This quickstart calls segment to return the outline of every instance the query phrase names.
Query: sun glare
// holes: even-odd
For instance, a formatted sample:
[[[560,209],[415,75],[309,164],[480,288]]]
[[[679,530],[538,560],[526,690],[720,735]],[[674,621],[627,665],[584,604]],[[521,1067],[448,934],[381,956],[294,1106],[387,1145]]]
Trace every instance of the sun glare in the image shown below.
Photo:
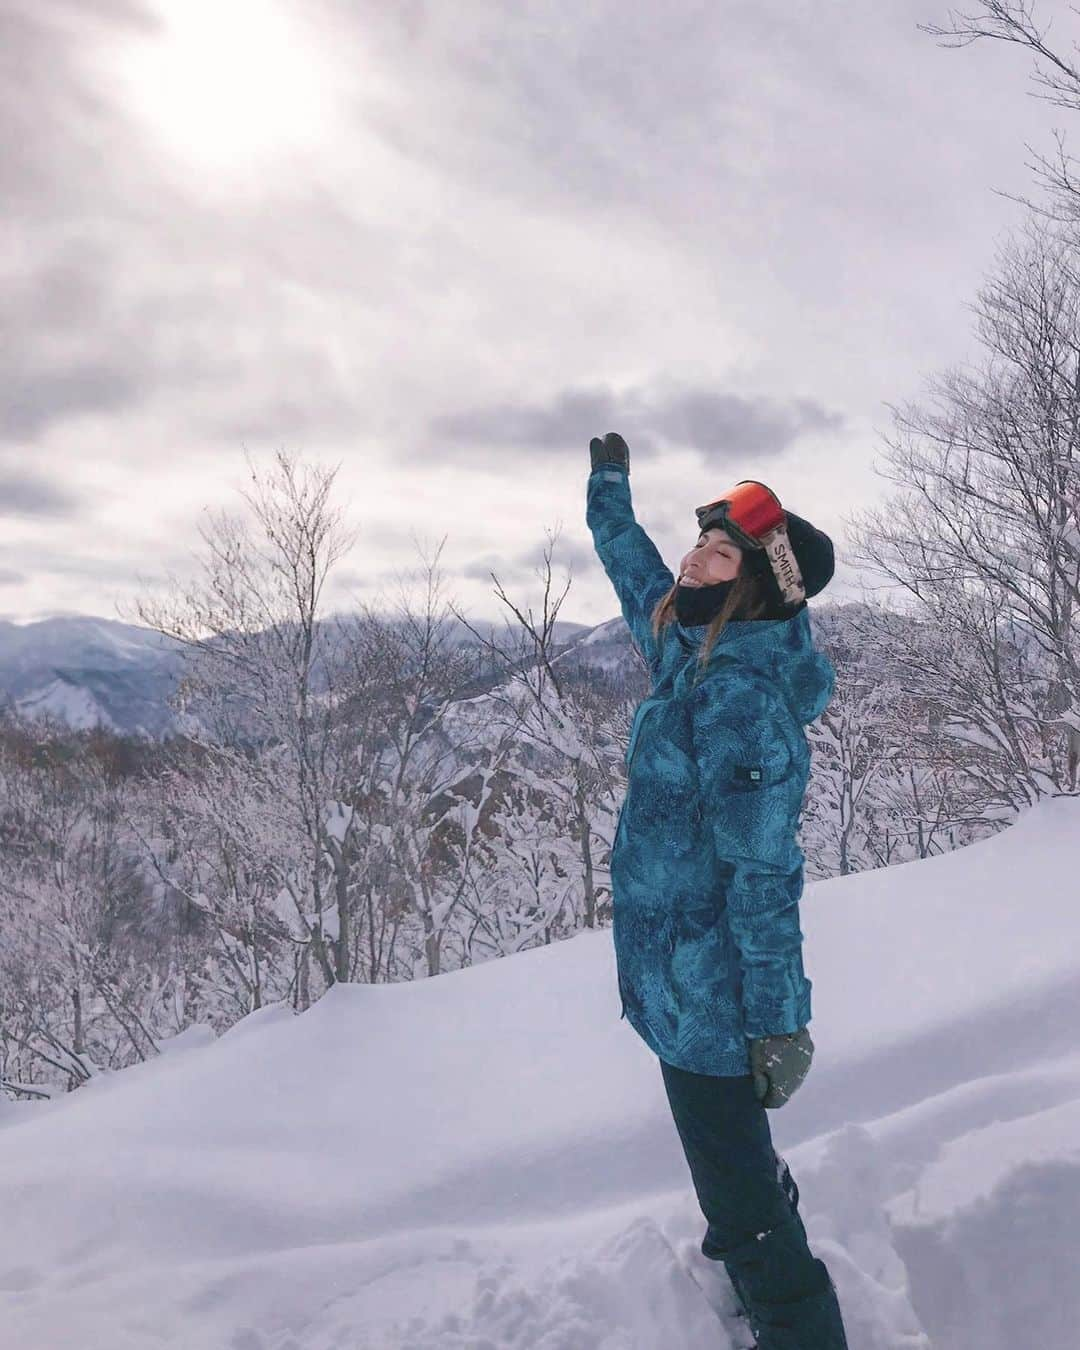
[[[292,150],[315,141],[326,118],[326,95],[317,46],[281,8],[265,0],[158,0],[155,11],[161,25],[157,34],[129,42],[119,54],[119,77],[126,85],[131,111],[176,152],[200,161],[221,166]]]

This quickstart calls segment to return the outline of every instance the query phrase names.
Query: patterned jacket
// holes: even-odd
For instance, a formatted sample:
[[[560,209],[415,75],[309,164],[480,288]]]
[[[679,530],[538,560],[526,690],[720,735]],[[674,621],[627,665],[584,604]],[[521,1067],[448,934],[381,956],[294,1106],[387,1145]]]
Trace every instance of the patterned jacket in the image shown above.
[[[697,660],[706,627],[671,623],[656,640],[650,629],[650,612],[676,580],[632,512],[628,471],[607,463],[588,475],[586,518],[599,556],[619,599],[626,623],[651,672],[651,691],[636,709],[626,754],[628,782],[610,858],[614,941],[623,1014],[656,1055],[676,1066],[696,1073],[729,1076],[749,1074],[748,1038],[796,1031],[811,1020],[811,982],[804,974],[799,910],[804,857],[796,842],[810,759],[804,727],[823,712],[831,696],[836,672],[827,658],[814,647],[806,604],[789,619],[729,622],[701,671]]]

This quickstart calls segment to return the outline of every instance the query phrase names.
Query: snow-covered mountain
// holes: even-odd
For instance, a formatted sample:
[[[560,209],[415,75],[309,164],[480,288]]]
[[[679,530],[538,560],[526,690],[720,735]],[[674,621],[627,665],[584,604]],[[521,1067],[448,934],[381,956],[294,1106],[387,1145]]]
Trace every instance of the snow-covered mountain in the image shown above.
[[[0,620],[0,701],[13,704],[22,716],[48,714],[79,730],[99,725],[116,732],[157,738],[174,724],[166,701],[174,686],[181,664],[180,645],[149,629],[102,618],[77,616],[54,618],[24,625]]]
[[[118,733],[156,738],[176,732],[180,724],[166,701],[175,688],[183,665],[182,645],[148,628],[96,617],[80,616],[55,618],[26,624],[0,621],[0,704],[13,705],[22,716],[49,715],[79,730],[99,725]],[[619,618],[594,630],[583,624],[556,622],[553,635],[558,645],[568,645],[614,625],[623,632],[613,638],[627,669],[633,660],[625,623]],[[477,639],[455,620],[450,626],[452,640],[469,646]],[[598,664],[612,664],[607,640],[593,654]],[[478,623],[474,625],[484,635],[501,632],[496,625]]]
[[[5,1350],[144,1350],[165,1345],[203,1350],[694,1350],[740,1346],[726,1275],[697,1249],[703,1228],[654,1057],[620,1018],[610,931],[601,931],[427,980],[391,986],[337,986],[301,1017],[275,1006],[249,1016],[216,1041],[208,1028],[189,1028],[164,1056],[47,1103],[0,1104],[0,1345]],[[1080,1202],[1080,945],[1073,879],[1080,864],[1080,797],[1047,799],[989,840],[935,858],[808,884],[802,904],[806,967],[813,983],[815,1062],[804,1087],[769,1123],[798,1184],[810,1242],[836,1280],[852,1350],[999,1350],[1076,1346],[1080,1312],[1075,1212]]]

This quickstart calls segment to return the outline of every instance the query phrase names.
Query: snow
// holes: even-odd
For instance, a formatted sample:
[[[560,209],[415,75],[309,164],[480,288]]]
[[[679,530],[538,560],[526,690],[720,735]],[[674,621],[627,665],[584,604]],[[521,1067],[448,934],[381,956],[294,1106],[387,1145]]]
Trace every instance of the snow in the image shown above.
[[[330,906],[320,911],[312,911],[304,914],[304,919],[309,928],[315,930],[321,922],[323,936],[330,941],[338,941],[340,934],[340,914],[337,906]]]
[[[56,678],[45,686],[16,700],[16,707],[21,717],[32,718],[49,715],[77,730],[86,730],[99,726],[116,731],[116,723],[88,690],[67,680]]]
[[[216,1041],[201,1026],[177,1037],[168,1054],[55,1099],[0,1108],[0,1348],[131,1350],[162,1346],[231,1350],[677,1350],[745,1345],[724,1271],[697,1250],[703,1229],[655,1059],[620,1018],[609,930],[438,977],[394,986],[338,986],[301,1017],[278,1005],[254,1013]],[[1080,798],[1045,799],[992,839],[942,857],[807,885],[802,904],[806,967],[813,981],[815,1062],[804,1087],[769,1123],[797,1182],[810,1241],[836,1282],[853,1350],[1013,1350],[1017,1345],[1074,1345],[1080,1311],[1075,1214],[1080,1201],[1080,1048],[1075,1039],[1080,973],[1074,881],[1080,862]]]
[[[619,616],[594,627],[582,638],[570,650],[600,643],[608,643],[620,640],[625,634],[625,621]]]
[[[203,1048],[214,1041],[215,1035],[212,1027],[207,1024],[193,1023],[172,1037],[158,1042],[158,1049],[163,1054],[185,1053],[195,1049]]]
[[[339,844],[343,842],[354,817],[354,808],[347,803],[333,802],[329,808],[324,826],[325,833]]]

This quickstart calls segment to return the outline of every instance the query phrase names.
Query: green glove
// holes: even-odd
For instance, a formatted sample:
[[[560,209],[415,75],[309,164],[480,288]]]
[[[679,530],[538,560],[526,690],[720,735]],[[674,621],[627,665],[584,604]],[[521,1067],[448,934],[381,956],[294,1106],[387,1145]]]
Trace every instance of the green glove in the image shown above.
[[[795,1033],[758,1038],[750,1040],[750,1054],[755,1094],[766,1109],[775,1109],[784,1105],[799,1088],[809,1071],[814,1051],[814,1045],[807,1028],[803,1027]]]
[[[624,466],[629,474],[629,448],[624,439],[617,433],[609,432],[604,437],[602,441],[594,436],[590,442],[591,468],[593,470],[605,463],[614,463]]]

